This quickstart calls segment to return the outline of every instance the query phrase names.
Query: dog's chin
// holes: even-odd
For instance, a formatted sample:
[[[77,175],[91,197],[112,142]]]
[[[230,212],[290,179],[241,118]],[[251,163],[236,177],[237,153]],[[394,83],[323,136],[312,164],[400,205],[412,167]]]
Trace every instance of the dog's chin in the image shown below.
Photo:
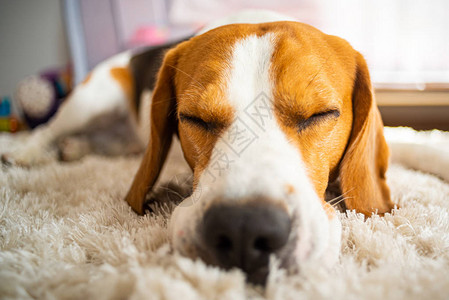
[[[324,236],[318,236],[318,233],[313,233],[309,231],[305,232],[300,230],[302,238],[297,244],[293,255],[296,259],[299,272],[304,272],[305,269],[331,269],[339,261],[341,250],[341,223],[338,217],[334,215],[334,218],[328,221],[327,225],[330,230],[320,233]]]
[[[202,240],[193,235],[192,238],[185,236],[177,236],[173,234],[175,231],[172,231],[172,246],[175,251],[183,256],[193,260],[200,259],[207,265],[211,266],[218,267],[224,270],[230,270],[238,267],[235,267],[222,265],[219,261],[206,247]],[[294,254],[295,245],[295,241],[292,243],[287,245],[280,250],[275,254],[271,255],[277,259],[281,268],[286,269],[290,271],[294,271],[298,270],[298,261]],[[270,267],[267,265],[254,270],[250,273],[246,273],[244,270],[238,269],[245,274],[247,282],[251,284],[265,286],[269,273]],[[171,227],[176,230],[177,226]],[[190,226],[186,226],[187,229]]]
[[[338,260],[339,253],[334,251],[327,252],[321,257],[306,258],[302,260],[295,254],[295,245],[287,245],[277,253],[272,255],[272,256],[277,262],[278,267],[285,270],[290,274],[294,274],[303,273],[305,270],[321,268],[330,269]],[[179,245],[174,250],[183,256],[194,260],[197,259],[201,259],[206,265],[218,267],[224,270],[229,270],[237,268],[222,265],[212,254],[203,247],[201,242],[197,241],[194,243],[184,243],[174,242],[174,245]],[[239,269],[241,271],[245,274],[247,283],[263,286],[266,285],[270,270],[270,266],[268,265],[259,268],[249,273]]]
[[[200,246],[195,248],[195,253],[192,257],[192,251],[188,251],[190,255],[185,255],[192,259],[200,259],[207,265],[220,268],[220,269],[228,271],[237,269],[244,273],[247,282],[252,284],[257,285],[265,286],[269,273],[270,269],[268,265],[266,266],[260,267],[248,273],[241,269],[237,267],[229,266],[222,265],[211,253],[204,248]],[[292,265],[288,265],[288,261],[292,261],[289,259],[285,260],[281,260],[281,265],[285,268],[293,267]],[[177,251],[181,253],[187,254],[186,249],[180,249]],[[183,252],[178,251],[180,250]]]
[[[306,270],[319,268],[322,269],[329,269],[333,267],[339,259],[340,248],[340,244],[336,245],[329,244],[329,247],[318,256],[314,255],[307,255],[306,257],[300,258],[297,254],[297,248],[294,244],[298,242],[294,241],[295,243],[288,244],[277,253],[273,255],[278,262],[279,267],[293,274],[302,273]],[[183,256],[193,260],[200,259],[207,265],[218,267],[224,270],[229,270],[234,268],[232,267],[224,266],[204,247],[202,242],[194,238],[187,242],[181,238],[174,237],[172,243],[174,250]],[[268,265],[255,270],[249,274],[245,273],[247,282],[256,285],[266,286],[266,284],[270,269]],[[313,252],[313,246],[311,247],[307,247]]]

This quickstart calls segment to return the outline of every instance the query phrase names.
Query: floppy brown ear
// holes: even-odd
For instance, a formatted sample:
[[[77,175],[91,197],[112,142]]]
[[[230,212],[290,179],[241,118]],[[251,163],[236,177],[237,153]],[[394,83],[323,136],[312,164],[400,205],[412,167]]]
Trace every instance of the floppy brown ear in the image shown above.
[[[150,118],[150,135],[147,147],[139,168],[135,176],[131,187],[125,199],[137,214],[143,214],[146,194],[152,189],[158,177],[166,158],[171,145],[173,135],[176,129],[176,119],[175,115],[176,103],[176,97],[173,83],[175,72],[174,66],[176,65],[177,57],[176,48],[169,51],[165,57],[162,66],[159,71],[153,94]]]
[[[353,209],[366,215],[370,216],[373,211],[382,214],[390,211],[393,207],[390,197],[390,192],[386,182],[385,174],[388,166],[389,154],[389,150],[383,134],[383,125],[380,114],[375,101],[367,65],[361,54],[357,53],[357,68],[352,96],[353,112],[353,123],[351,136],[345,153],[340,165],[340,178],[342,194],[344,195],[347,209]]]

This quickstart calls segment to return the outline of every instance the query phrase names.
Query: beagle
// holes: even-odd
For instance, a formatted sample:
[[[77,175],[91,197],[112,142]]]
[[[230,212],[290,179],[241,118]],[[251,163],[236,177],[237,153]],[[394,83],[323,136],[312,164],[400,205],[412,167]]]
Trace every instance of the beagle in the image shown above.
[[[313,262],[328,266],[339,260],[341,225],[333,204],[325,200],[331,186],[338,186],[346,208],[366,214],[389,212],[393,207],[385,176],[388,164],[389,152],[383,133],[383,125],[374,97],[368,69],[364,58],[343,39],[325,34],[312,27],[273,13],[245,13],[214,23],[195,36],[171,48],[160,63],[151,51],[135,54],[128,52],[115,56],[96,67],[83,83],[78,86],[51,122],[35,131],[23,150],[3,156],[3,160],[18,164],[29,165],[44,161],[44,149],[59,137],[83,130],[96,118],[113,113],[121,116],[130,114],[130,127],[141,147],[147,146],[140,166],[125,199],[136,213],[143,214],[146,194],[152,189],[164,163],[174,135],[178,136],[186,160],[193,171],[193,192],[173,212],[169,225],[173,248],[183,255],[227,269],[237,267],[245,272],[249,282],[264,284],[268,273],[270,256],[275,255],[285,267],[295,266],[300,267]],[[155,77],[150,70],[160,67],[150,102],[139,102],[147,85],[151,85]]]

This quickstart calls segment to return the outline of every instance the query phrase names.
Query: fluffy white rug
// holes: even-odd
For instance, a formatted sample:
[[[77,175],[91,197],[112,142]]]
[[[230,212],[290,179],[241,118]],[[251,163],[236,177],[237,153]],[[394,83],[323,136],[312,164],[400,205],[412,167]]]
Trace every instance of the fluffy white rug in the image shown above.
[[[449,297],[449,184],[439,178],[393,164],[387,174],[394,201],[401,207],[383,217],[374,216],[364,221],[363,217],[353,212],[340,215],[343,225],[343,239],[341,261],[331,272],[316,268],[306,271],[301,275],[289,275],[274,266],[265,290],[246,285],[243,274],[238,271],[225,272],[182,257],[170,251],[166,225],[172,207],[168,205],[158,209],[156,214],[140,217],[135,215],[123,200],[139,162],[139,157],[115,158],[90,156],[77,163],[52,163],[44,167],[29,170],[17,168],[2,169],[0,173],[0,298],[80,299],[303,299],[444,299]],[[418,133],[408,129],[388,129],[387,134],[390,139],[402,138],[405,142],[438,143],[449,144],[449,133],[436,132]],[[171,164],[166,168],[163,181],[172,178],[176,174],[188,172],[178,150],[171,153]],[[19,137],[0,135],[0,152],[14,148],[20,141]]]

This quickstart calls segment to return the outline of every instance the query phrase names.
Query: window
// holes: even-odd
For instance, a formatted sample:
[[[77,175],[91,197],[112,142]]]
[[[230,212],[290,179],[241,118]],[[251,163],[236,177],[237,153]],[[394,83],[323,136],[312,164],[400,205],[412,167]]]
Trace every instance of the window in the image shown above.
[[[300,21],[313,25],[326,33],[343,37],[365,56],[370,67],[372,79],[376,86],[380,88],[402,88],[423,90],[427,87],[449,87],[449,0],[378,0],[374,1],[366,0],[308,0],[296,1],[282,0],[274,1],[262,0],[232,1],[210,0],[174,0],[170,12],[170,20],[174,23],[188,24],[200,21],[207,22],[221,16],[243,8],[263,8],[275,10],[295,17]]]

